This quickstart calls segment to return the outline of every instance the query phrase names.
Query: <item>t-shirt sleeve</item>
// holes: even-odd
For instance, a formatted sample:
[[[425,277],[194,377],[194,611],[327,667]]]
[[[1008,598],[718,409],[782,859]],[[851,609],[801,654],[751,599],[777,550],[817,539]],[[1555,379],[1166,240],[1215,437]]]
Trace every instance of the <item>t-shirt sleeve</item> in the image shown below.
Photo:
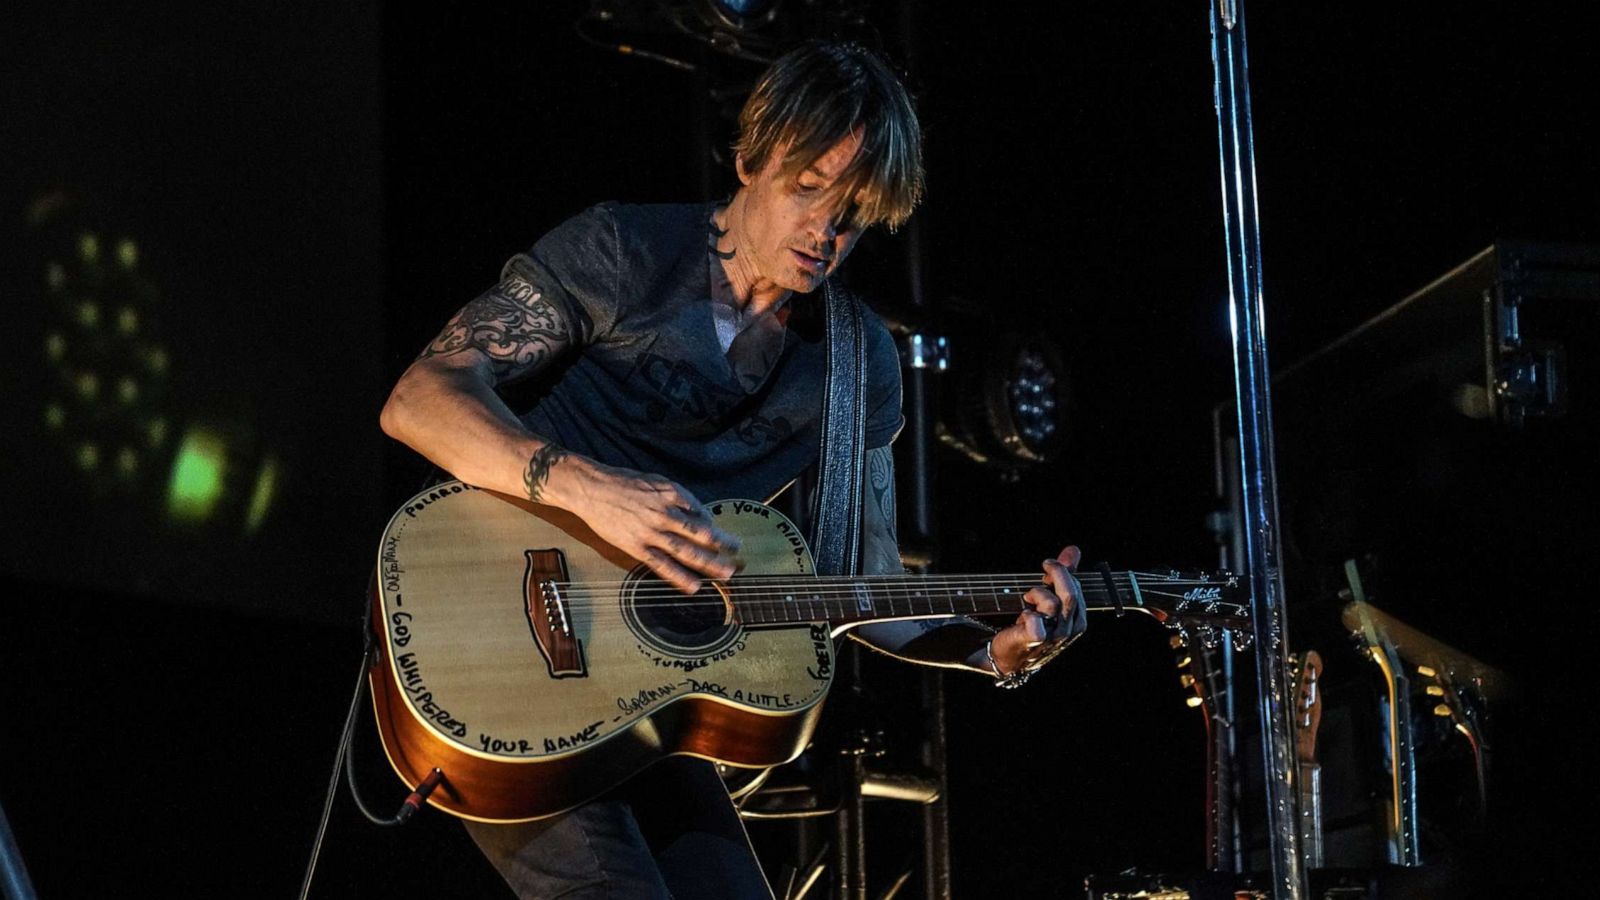
[[[576,345],[587,345],[603,339],[611,330],[618,316],[620,272],[618,229],[612,204],[601,204],[572,217],[544,235],[527,251],[511,257],[502,268],[501,282],[514,279],[525,281],[542,294],[544,299],[563,312],[572,328]]]
[[[864,439],[865,448],[872,449],[887,446],[893,442],[903,427],[901,371],[897,347],[892,335],[879,318],[869,312],[864,318],[864,330],[867,342],[866,355],[867,380],[864,391],[867,412]]]

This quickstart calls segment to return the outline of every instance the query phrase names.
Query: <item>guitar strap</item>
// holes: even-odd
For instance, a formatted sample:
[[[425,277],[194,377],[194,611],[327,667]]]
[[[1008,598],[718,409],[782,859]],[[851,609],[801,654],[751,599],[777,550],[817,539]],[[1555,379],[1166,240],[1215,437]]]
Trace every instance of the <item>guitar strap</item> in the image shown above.
[[[862,331],[862,312],[859,300],[849,291],[835,288],[831,280],[824,281],[827,346],[817,483],[811,509],[813,555],[819,575],[853,575],[859,571],[865,416],[864,388],[865,352]]]

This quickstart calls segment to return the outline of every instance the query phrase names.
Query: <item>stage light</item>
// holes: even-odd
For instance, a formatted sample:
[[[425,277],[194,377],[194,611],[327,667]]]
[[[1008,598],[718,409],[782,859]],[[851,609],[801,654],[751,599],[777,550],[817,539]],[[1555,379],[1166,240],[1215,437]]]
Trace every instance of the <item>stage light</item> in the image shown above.
[[[125,462],[115,448],[157,446],[165,441],[148,441],[153,420],[166,416],[168,352],[158,343],[160,292],[139,268],[142,253],[135,239],[110,228],[66,192],[50,192],[36,197],[29,209],[31,266],[43,279],[36,299],[43,314],[41,360],[46,372],[40,404],[45,429],[42,436],[57,447],[93,497],[107,497],[112,490],[125,505],[131,494],[146,493],[148,503],[161,503],[161,484],[147,485],[129,478]],[[147,459],[135,458],[135,469],[149,469]]]
[[[172,469],[168,487],[167,510],[170,517],[181,522],[202,523],[210,519],[223,495],[223,481],[227,468],[227,447],[221,436],[206,428],[197,426],[188,431],[180,445]]]
[[[1050,461],[1059,450],[1065,434],[1066,391],[1065,376],[1059,354],[1043,335],[1025,337],[1015,334],[987,337],[977,332],[953,349],[958,360],[945,384],[937,432],[941,441],[974,461],[999,467],[1007,477],[1016,477],[1024,466]]]
[[[254,488],[249,506],[245,525],[247,532],[254,534],[259,531],[265,520],[276,493],[279,471],[277,460],[269,455],[263,462],[257,474]]]
[[[785,5],[781,0],[656,0],[650,3],[633,0],[592,0],[576,27],[579,37],[597,47],[617,53],[665,64],[680,70],[695,71],[702,69],[700,49],[755,63],[767,64],[786,50],[812,37],[871,39],[865,0],[809,0]],[[648,49],[636,43],[642,37],[654,45]]]

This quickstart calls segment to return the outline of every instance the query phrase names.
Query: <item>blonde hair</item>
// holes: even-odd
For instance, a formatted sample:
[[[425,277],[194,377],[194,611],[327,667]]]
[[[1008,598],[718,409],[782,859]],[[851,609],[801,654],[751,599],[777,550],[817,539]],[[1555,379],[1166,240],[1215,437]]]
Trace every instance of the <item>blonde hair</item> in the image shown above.
[[[922,197],[924,186],[920,126],[910,97],[900,80],[881,57],[860,45],[811,41],[777,59],[761,77],[740,112],[738,137],[733,148],[741,157],[746,171],[759,172],[781,150],[780,170],[785,176],[806,168],[846,135],[861,133],[861,149],[836,181],[846,197],[865,194],[853,215],[852,227],[864,228],[883,221],[892,231],[904,223]]]

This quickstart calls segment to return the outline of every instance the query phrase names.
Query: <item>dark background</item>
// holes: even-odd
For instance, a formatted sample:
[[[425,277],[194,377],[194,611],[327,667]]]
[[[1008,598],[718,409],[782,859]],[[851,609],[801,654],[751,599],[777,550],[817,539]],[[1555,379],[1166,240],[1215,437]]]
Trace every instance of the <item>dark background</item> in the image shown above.
[[[4,377],[3,665],[11,677],[0,794],[41,895],[83,896],[141,885],[176,895],[287,895],[304,866],[361,643],[357,622],[373,538],[424,470],[375,428],[387,385],[444,319],[544,230],[599,199],[680,200],[722,193],[729,179],[701,161],[728,133],[698,76],[586,46],[571,27],[586,5],[569,1],[492,14],[310,4],[133,14],[78,2],[9,7],[0,30],[0,213],[9,357]],[[1073,541],[1118,567],[1214,567],[1211,411],[1231,390],[1211,65],[1204,4],[1141,3],[1067,8],[1048,21],[991,5],[914,11],[907,42],[901,10],[885,2],[867,8],[890,53],[909,67],[927,132],[929,194],[920,216],[929,301],[975,311],[988,327],[1046,334],[1059,344],[1072,387],[1072,417],[1062,457],[1013,483],[942,451],[937,506],[946,570],[1017,571]],[[1597,62],[1574,11],[1425,3],[1401,10],[1254,6],[1249,21],[1266,292],[1274,360],[1297,360],[1501,238],[1600,242],[1600,168],[1591,145]],[[957,895],[1077,896],[1086,873],[1201,867],[1202,730],[1176,681],[1165,633],[1144,620],[1095,620],[1090,635],[1022,692],[998,694],[977,678],[951,678],[952,834]],[[1445,573],[1389,604],[1398,615],[1519,678],[1524,698],[1507,719],[1500,829],[1477,854],[1485,886],[1557,885],[1574,872],[1557,812],[1586,804],[1578,660],[1587,596],[1574,578],[1594,546],[1588,475],[1561,489],[1592,455],[1579,429],[1555,422],[1527,438],[1494,438],[1497,464],[1526,478],[1462,477],[1451,503],[1518,513],[1508,525],[1431,510],[1428,560],[1387,559],[1387,571]],[[138,239],[173,365],[162,403],[173,423],[225,421],[252,461],[273,453],[286,473],[265,525],[249,535],[233,520],[185,530],[163,522],[160,475],[118,487],[86,476],[40,422],[57,384],[40,348],[55,316],[40,285],[50,247],[27,213],[45,195],[70,196],[77,221]],[[367,827],[341,794],[319,876],[319,896],[494,894],[495,882],[445,816],[434,814],[397,833]],[[865,240],[850,268],[857,283],[886,308],[906,302],[905,236]],[[368,792],[398,801],[393,779],[370,767]],[[746,78],[753,69],[704,58],[716,80]],[[1544,547],[1537,570],[1519,569],[1517,550]],[[1586,422],[1593,397],[1573,396],[1573,421]]]

